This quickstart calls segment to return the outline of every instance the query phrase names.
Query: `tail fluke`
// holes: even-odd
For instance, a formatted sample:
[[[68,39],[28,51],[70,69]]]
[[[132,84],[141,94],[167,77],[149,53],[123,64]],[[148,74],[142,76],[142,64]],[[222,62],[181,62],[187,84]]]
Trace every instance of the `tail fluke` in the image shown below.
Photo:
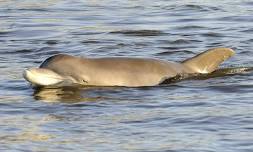
[[[217,68],[221,63],[229,58],[235,54],[235,53],[232,49],[228,48],[213,48],[215,49],[210,49],[193,57],[182,62],[182,64],[183,64],[191,69],[195,72],[198,73],[208,73],[212,72],[217,69]]]

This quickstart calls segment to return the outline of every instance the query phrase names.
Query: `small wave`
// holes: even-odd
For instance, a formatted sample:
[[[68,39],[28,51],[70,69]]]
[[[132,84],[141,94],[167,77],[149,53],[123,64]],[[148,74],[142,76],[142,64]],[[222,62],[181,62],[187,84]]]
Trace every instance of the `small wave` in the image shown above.
[[[203,8],[203,6],[199,5],[197,5],[189,4],[184,6],[187,8],[195,9],[202,10]]]
[[[218,7],[204,5],[188,4],[187,5],[183,5],[179,7],[176,7],[180,10],[196,11],[201,12],[212,11],[222,11],[224,10]]]
[[[251,72],[253,69],[253,67],[232,67],[228,68],[224,68],[218,69],[213,72],[207,75],[213,76],[211,77],[219,76],[234,75],[239,74],[243,74],[249,72]]]
[[[182,39],[178,39],[176,40],[168,42],[171,44],[190,44],[192,42],[190,40]]]
[[[243,2],[242,5],[249,6],[253,6],[253,2],[251,1],[245,1],[247,2]]]
[[[0,31],[0,37],[5,36],[11,33],[11,31]]]
[[[248,72],[253,71],[253,67],[233,67],[229,68],[224,68],[218,69],[211,73],[205,74],[179,74],[174,77],[173,77],[166,79],[160,83],[161,85],[166,84],[175,83],[184,80],[203,80],[213,78],[219,77],[223,77],[231,75],[236,75],[248,73]]]
[[[52,49],[54,48],[48,47],[40,47],[42,48],[26,49],[22,49],[10,51],[3,52],[6,54],[17,55],[25,59],[36,59],[40,60],[39,63],[41,62],[41,58],[38,57],[44,57],[42,58],[49,56],[61,53],[61,52],[54,50]]]
[[[177,30],[195,30],[203,29],[207,28],[203,26],[191,25],[187,25],[185,26],[181,26],[174,28]]]
[[[114,34],[121,34],[129,36],[160,36],[166,34],[161,31],[157,30],[121,30],[119,31],[113,31],[109,33]]]
[[[202,36],[207,37],[222,37],[223,35],[219,33],[213,32],[209,32],[207,33],[203,33]]]
[[[224,10],[218,7],[211,6],[201,5],[186,5],[186,7],[194,9],[201,11],[218,11],[219,10],[223,11]]]
[[[245,30],[240,30],[240,32],[249,33],[253,33],[253,28],[249,28]]]
[[[50,45],[55,45],[59,43],[59,41],[57,40],[48,40],[44,43]]]
[[[221,21],[236,22],[246,22],[244,23],[250,22],[250,24],[253,20],[252,17],[248,15],[243,15],[245,16],[228,16],[217,18],[217,20]]]
[[[80,42],[83,44],[96,44],[101,43],[101,41],[95,40],[85,40]]]
[[[30,53],[34,51],[33,49],[19,49],[21,50],[17,50],[14,52],[12,53]]]
[[[175,50],[171,51],[166,51],[157,53],[155,54],[160,56],[161,55],[166,55],[177,54],[181,53],[186,54],[195,54],[191,51],[184,50],[180,51],[173,51]],[[171,48],[168,48],[166,49],[173,50]]]
[[[20,12],[26,11],[39,12],[49,12],[50,10],[49,9],[37,8],[21,8],[19,9],[14,10],[17,11],[22,11]],[[13,9],[8,9],[11,10]]]

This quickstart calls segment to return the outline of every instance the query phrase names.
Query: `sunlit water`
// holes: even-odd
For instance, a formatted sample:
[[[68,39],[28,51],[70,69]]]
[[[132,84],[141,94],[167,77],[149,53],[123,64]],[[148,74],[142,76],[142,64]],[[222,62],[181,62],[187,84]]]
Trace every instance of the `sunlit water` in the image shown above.
[[[230,0],[216,1],[212,0],[194,1],[189,0],[179,1],[153,1],[149,0],[137,1],[81,1],[69,0],[65,1],[53,0],[38,1],[34,0],[18,0],[8,1],[2,0],[0,4],[0,145],[0,151],[38,151],[42,152],[75,151],[145,151],[210,152],[214,151],[231,152],[244,152],[253,150],[253,73],[249,71],[237,71],[233,74],[225,73],[199,79],[194,78],[174,83],[154,87],[132,88],[83,88],[33,89],[22,77],[23,70],[29,67],[39,66],[41,62],[50,56],[59,53],[67,53],[72,55],[97,57],[112,56],[122,56],[145,57],[176,61],[180,61],[213,47],[230,47],[236,51],[236,55],[225,63],[222,67],[253,67],[253,3],[249,0]]]

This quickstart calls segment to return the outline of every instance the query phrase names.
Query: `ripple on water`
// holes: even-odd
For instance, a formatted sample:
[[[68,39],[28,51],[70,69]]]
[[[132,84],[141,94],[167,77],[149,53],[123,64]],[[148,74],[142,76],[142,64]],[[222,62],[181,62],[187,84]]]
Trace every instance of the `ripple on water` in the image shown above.
[[[173,40],[168,43],[173,45],[174,44],[182,45],[180,44],[190,44],[191,42],[191,40],[183,39],[176,39],[178,40]]]
[[[224,37],[224,35],[220,33],[214,32],[209,32],[201,34],[202,36],[207,37],[215,37],[213,38],[220,37]]]
[[[232,21],[233,19],[233,21],[242,22],[251,22],[249,23],[253,22],[253,20],[251,16],[252,15],[244,15],[246,16],[241,16],[233,17]]]
[[[98,40],[97,40],[84,40],[80,42],[83,44],[97,44],[102,42]]]
[[[0,31],[0,38],[3,37],[4,37],[8,36],[11,32],[12,31]]]
[[[205,11],[205,6],[192,4],[177,4],[179,5],[174,5],[170,7],[169,6],[170,10],[179,12],[180,13],[186,12],[190,13],[194,12],[198,12],[198,13],[202,11]]]
[[[44,42],[45,44],[52,45],[56,45],[60,43],[60,41],[58,40],[46,40],[46,42]]]
[[[24,59],[28,59],[30,60],[35,59],[37,60],[33,60],[37,63],[37,62],[41,63],[42,61],[48,57],[53,55],[63,53],[60,51],[58,51],[51,47],[41,47],[43,48],[29,49],[25,49],[15,50],[11,52],[4,52],[7,54],[11,54],[18,55],[18,56],[23,58]],[[38,58],[38,57],[42,57],[43,58]]]
[[[122,30],[118,31],[113,31],[109,33],[114,34],[120,34],[128,36],[139,36],[143,37],[148,36],[160,36],[165,35],[167,34],[163,32],[158,30]]]
[[[23,40],[21,41],[28,40],[35,40],[53,37],[56,37],[62,35],[60,32],[53,30],[42,30],[26,29],[20,29],[18,30],[12,31],[7,34],[8,35],[8,39],[11,40]]]
[[[156,54],[156,55],[161,56],[167,56],[175,54],[179,55],[180,54],[191,54],[189,55],[194,54],[194,52],[186,50],[179,50],[179,48],[176,49],[177,51],[174,50],[169,47],[170,48],[165,47],[167,48],[162,47],[162,49],[165,49],[169,51],[165,51],[157,53]]]
[[[194,31],[198,30],[207,29],[207,27],[195,25],[185,25],[183,26],[179,26],[175,27],[175,30],[179,30],[182,31],[183,30],[184,31],[188,30],[192,31],[196,30]]]

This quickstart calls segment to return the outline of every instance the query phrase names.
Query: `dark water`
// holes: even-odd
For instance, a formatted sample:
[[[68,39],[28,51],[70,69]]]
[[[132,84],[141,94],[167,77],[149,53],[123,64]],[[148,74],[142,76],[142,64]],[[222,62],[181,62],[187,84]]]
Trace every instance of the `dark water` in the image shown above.
[[[98,57],[109,56],[123,56],[148,57],[176,61],[180,61],[210,48],[217,47],[230,47],[236,51],[236,55],[225,63],[222,67],[253,67],[253,61],[253,4],[250,0],[196,1],[187,0],[179,1],[112,1],[83,1],[69,0],[65,1],[53,0],[38,1],[32,0],[18,0],[8,1],[2,0],[0,4],[0,128],[0,151],[24,152],[35,151],[41,152],[48,151],[52,152],[65,151],[135,151],[204,152],[220,151],[227,152],[244,152],[253,150],[253,73],[249,71],[221,71],[209,77],[195,78],[156,87],[132,88],[82,88],[34,89],[22,79],[22,72],[25,68],[37,66],[46,58],[57,53],[66,53],[74,55]]]

